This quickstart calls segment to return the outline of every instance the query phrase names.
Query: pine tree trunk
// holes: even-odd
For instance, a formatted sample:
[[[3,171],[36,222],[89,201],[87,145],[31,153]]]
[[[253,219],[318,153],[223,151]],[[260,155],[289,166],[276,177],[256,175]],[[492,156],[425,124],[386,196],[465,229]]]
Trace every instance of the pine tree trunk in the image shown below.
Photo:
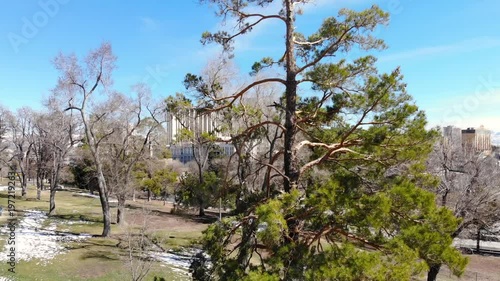
[[[49,208],[49,214],[47,215],[51,216],[55,214],[55,209],[56,205],[55,204],[55,199],[56,189],[55,185],[51,185],[50,190]]]
[[[294,148],[297,130],[297,118],[296,114],[297,106],[297,65],[296,65],[294,36],[295,28],[294,1],[290,0],[284,1],[285,7],[286,36],[285,40],[286,44],[285,59],[286,63],[285,106],[285,116],[284,151],[284,171],[285,175],[284,184],[284,191],[288,193],[297,188],[300,175],[300,170],[298,166],[296,152]],[[298,221],[295,219],[287,219],[288,235],[292,241],[284,242],[296,243],[299,237],[296,232]],[[297,256],[292,256],[289,261],[289,266],[294,267],[301,258]],[[289,279],[285,272],[285,279]]]
[[[435,281],[440,270],[441,266],[441,264],[436,265],[430,266],[427,277],[427,281]]]
[[[294,53],[294,10],[292,1],[286,0],[286,7],[286,49],[285,59],[286,63],[286,88],[285,92],[286,98],[285,132],[284,145],[284,171],[286,177],[284,181],[284,189],[287,193],[297,187],[299,176],[299,170],[296,162],[296,153],[293,148],[295,142],[296,132],[296,118],[297,96],[296,63]]]

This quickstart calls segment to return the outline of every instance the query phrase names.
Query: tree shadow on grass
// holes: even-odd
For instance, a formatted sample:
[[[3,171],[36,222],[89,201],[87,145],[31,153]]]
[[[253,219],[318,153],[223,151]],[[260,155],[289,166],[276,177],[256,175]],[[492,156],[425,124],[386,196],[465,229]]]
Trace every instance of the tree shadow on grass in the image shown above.
[[[201,217],[197,215],[188,213],[183,213],[181,212],[172,214],[172,213],[156,208],[153,206],[146,206],[151,211],[152,215],[155,215],[160,217],[164,217],[181,218],[192,221],[197,223],[208,224],[215,223],[218,219],[219,214],[216,212],[205,210],[206,215]],[[143,208],[140,206],[135,206],[130,204],[126,204],[126,208],[132,210],[139,210]],[[227,214],[222,214],[223,217],[227,216]]]
[[[74,214],[58,214],[50,216],[49,218],[62,220],[73,221],[93,222],[94,223],[102,223],[102,219],[98,219],[93,217],[76,213]]]
[[[101,250],[90,250],[86,252],[79,258],[83,260],[90,259],[109,260],[120,260],[120,258],[116,254],[109,251]]]

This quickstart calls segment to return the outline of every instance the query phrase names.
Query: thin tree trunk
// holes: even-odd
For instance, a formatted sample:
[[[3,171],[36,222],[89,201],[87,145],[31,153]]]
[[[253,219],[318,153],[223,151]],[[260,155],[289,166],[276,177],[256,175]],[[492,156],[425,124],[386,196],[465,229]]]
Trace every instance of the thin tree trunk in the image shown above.
[[[117,224],[121,224],[124,223],[125,207],[126,200],[124,195],[121,195],[117,196],[118,201],[117,212]]]
[[[442,196],[441,201],[441,206],[446,206],[447,204],[447,199],[448,193],[451,191],[447,188]]]
[[[430,266],[427,277],[427,281],[435,281],[440,270],[441,266],[441,264],[437,264],[439,265],[434,265]]]
[[[42,185],[39,173],[38,172],[36,178],[37,194],[37,198],[35,199],[40,200],[41,200],[41,191]]]
[[[41,179],[40,177],[41,183],[41,187],[40,187],[42,191],[45,190],[45,173],[44,171],[41,175]]]
[[[96,164],[98,172],[98,176],[99,194],[101,204],[103,215],[103,231],[101,235],[103,237],[108,237],[110,233],[111,227],[111,220],[110,209],[105,179],[102,170],[101,164],[100,162],[96,163]]]
[[[147,193],[147,201],[150,202],[151,200],[151,192],[148,188]]]
[[[480,252],[480,248],[481,232],[481,228],[479,227],[477,231],[476,246],[476,252],[478,253]]]
[[[202,217],[206,215],[205,214],[203,203],[203,200],[199,200],[199,212],[198,216]]]
[[[199,162],[197,166],[198,166],[198,174],[199,186],[200,188],[203,184],[203,175],[202,173],[203,171],[201,162]],[[205,216],[203,200],[202,198],[198,198],[199,208],[199,212],[198,216],[203,217],[201,216]],[[194,154],[194,145],[193,147],[193,156]]]
[[[84,95],[84,98],[82,102],[82,106],[79,110],[85,130],[85,135],[90,144],[89,147],[91,151],[95,165],[96,165],[99,193],[99,195],[103,216],[103,231],[101,235],[103,237],[108,237],[110,233],[111,227],[111,219],[109,202],[108,198],[106,181],[104,177],[102,163],[99,155],[98,144],[94,138],[93,133],[88,123],[87,116],[86,117],[85,107],[87,96]]]
[[[54,170],[51,177],[50,191],[49,208],[49,216],[51,216],[55,214],[55,194],[56,194],[59,177],[59,173],[61,164],[60,165],[59,163],[54,165]]]
[[[50,191],[49,208],[49,214],[47,215],[51,216],[55,214],[55,206],[56,208],[55,202],[55,198],[56,190],[55,186],[51,186]]]
[[[133,202],[136,202],[136,191],[137,190],[133,189],[133,195],[132,196]]]
[[[27,193],[27,187],[26,176],[23,169],[21,167],[21,175],[19,175],[20,182],[21,184],[22,192],[21,196],[24,198],[26,197]]]

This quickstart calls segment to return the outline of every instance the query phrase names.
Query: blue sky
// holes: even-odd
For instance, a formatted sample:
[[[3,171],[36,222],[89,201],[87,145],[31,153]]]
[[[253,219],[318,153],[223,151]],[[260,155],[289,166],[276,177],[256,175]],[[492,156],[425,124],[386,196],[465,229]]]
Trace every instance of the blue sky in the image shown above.
[[[187,72],[198,73],[216,52],[214,47],[203,47],[199,41],[202,31],[215,31],[219,23],[211,8],[194,0],[172,1],[152,0],[134,1],[104,0],[0,0],[0,104],[12,109],[23,106],[40,107],[41,100],[57,82],[57,74],[50,61],[59,51],[84,55],[104,41],[110,42],[118,59],[118,67],[114,74],[115,89],[128,93],[131,85],[143,81],[151,85],[155,96],[164,97],[183,90],[182,79]],[[306,33],[314,31],[325,17],[336,15],[340,6],[358,10],[376,4],[391,13],[391,24],[378,30],[378,36],[385,40],[389,48],[376,54],[379,58],[378,67],[383,71],[389,71],[400,65],[409,89],[420,108],[426,110],[431,125],[444,125],[451,124],[463,127],[477,127],[482,124],[496,131],[500,131],[500,0],[458,0],[452,1],[406,0],[317,0],[315,4],[308,6],[298,22],[300,31]],[[236,62],[242,73],[247,73],[252,63],[266,56],[281,53],[281,24],[269,23],[237,42]]]

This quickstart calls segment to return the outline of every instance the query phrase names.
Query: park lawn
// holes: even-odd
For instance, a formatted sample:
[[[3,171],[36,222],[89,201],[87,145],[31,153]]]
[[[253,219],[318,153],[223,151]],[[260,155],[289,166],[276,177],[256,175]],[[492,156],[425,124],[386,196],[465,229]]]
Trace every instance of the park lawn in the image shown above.
[[[48,280],[52,281],[65,280],[121,280],[130,280],[130,272],[128,266],[128,250],[118,244],[124,238],[128,230],[137,231],[143,219],[139,205],[145,206],[152,209],[147,219],[153,222],[151,237],[155,240],[165,249],[175,249],[181,246],[189,246],[201,237],[201,231],[206,228],[206,224],[198,223],[189,219],[169,214],[169,208],[157,202],[133,202],[128,205],[127,213],[130,217],[128,227],[123,227],[112,223],[110,238],[93,237],[79,242],[68,242],[64,244],[66,251],[45,263],[41,260],[21,261],[16,265],[16,274],[10,275],[7,270],[9,266],[5,263],[0,263],[0,276],[10,277],[14,280]],[[56,192],[56,216],[45,219],[44,226],[56,221],[58,231],[70,232],[76,234],[86,233],[95,236],[101,235],[102,230],[102,219],[100,202],[98,198],[75,196],[79,189],[69,189]],[[49,206],[49,191],[43,191],[41,200],[36,200],[36,189],[32,186],[28,186],[28,193],[25,199],[21,199],[20,192],[16,192],[15,208],[19,219],[25,210],[36,210],[48,212]],[[164,277],[168,280],[186,280],[186,276],[165,264],[153,262],[150,272],[145,280],[153,280],[154,275]],[[7,206],[7,191],[0,191],[0,206]],[[7,209],[0,219],[0,226],[4,227],[7,222]],[[111,213],[112,221],[116,221],[116,206],[112,205]],[[0,244],[2,251],[5,241],[2,237]]]
[[[17,264],[15,274],[6,274],[9,266],[3,263],[0,266],[1,275],[17,280],[77,281],[117,281],[130,280],[130,275],[129,270],[122,258],[126,253],[120,250],[112,244],[93,241],[91,239],[79,245],[73,245],[73,248],[66,253],[57,256],[49,262],[45,264],[39,260],[33,260],[28,262],[22,261]],[[166,280],[187,280],[179,278],[169,267],[163,267],[158,263],[154,263],[152,269],[145,280],[153,280],[154,276],[170,276],[174,278]]]

